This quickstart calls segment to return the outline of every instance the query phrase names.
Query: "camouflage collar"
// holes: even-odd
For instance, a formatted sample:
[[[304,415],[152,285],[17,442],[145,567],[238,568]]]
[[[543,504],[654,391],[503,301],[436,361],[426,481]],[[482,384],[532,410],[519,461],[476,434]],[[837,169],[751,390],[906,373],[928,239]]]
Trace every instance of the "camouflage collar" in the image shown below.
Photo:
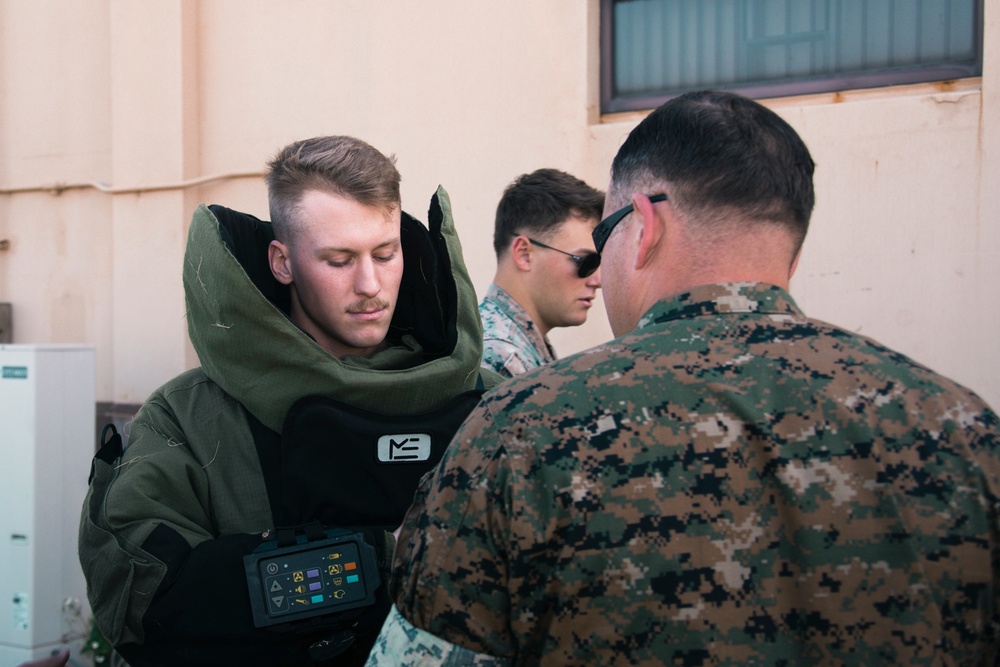
[[[767,283],[747,282],[702,285],[668,299],[658,302],[643,315],[636,328],[639,329],[672,320],[689,318],[707,315],[746,313],[773,314],[795,316],[801,316],[802,312],[791,297],[784,289]]]
[[[538,358],[538,365],[543,365],[554,361],[556,357],[553,347],[547,337],[542,335],[538,327],[519,303],[504,290],[495,284],[491,283],[481,303],[480,309],[482,316],[483,303],[492,316],[488,332],[484,323],[484,335],[488,333],[490,337],[498,337],[504,340],[512,340],[523,338],[523,344],[530,344]],[[506,325],[504,332],[495,320],[504,319]]]

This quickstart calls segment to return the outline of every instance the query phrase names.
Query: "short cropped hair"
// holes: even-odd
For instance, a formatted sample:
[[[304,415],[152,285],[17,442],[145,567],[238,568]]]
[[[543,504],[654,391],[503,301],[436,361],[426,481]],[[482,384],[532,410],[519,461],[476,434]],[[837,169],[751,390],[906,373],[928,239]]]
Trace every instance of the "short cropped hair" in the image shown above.
[[[512,239],[521,233],[526,233],[547,239],[559,224],[572,217],[584,220],[600,220],[603,210],[605,196],[603,192],[592,187],[580,179],[560,170],[545,168],[520,176],[506,188],[497,207],[494,232],[494,249],[498,258],[507,250]]]
[[[395,166],[395,157],[384,155],[366,142],[347,136],[325,136],[298,141],[283,148],[268,164],[267,183],[270,215],[276,239],[287,241],[294,230],[303,194],[309,190],[317,190],[338,195],[365,205],[383,209],[388,215],[400,205],[400,175]]]
[[[646,190],[670,183],[672,203],[696,222],[707,223],[736,214],[745,219],[779,224],[787,228],[800,246],[805,237],[815,200],[813,186],[814,163],[806,146],[792,127],[771,110],[745,97],[726,92],[703,91],[688,93],[668,101],[648,115],[630,134],[619,150],[612,164],[609,197],[623,201],[639,191],[651,195],[660,193]]]

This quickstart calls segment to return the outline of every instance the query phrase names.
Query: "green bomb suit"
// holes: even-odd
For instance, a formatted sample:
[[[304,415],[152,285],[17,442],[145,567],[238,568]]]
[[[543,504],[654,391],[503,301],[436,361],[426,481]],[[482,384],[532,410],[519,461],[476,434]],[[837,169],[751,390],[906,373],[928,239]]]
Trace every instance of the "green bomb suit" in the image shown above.
[[[447,409],[455,398],[495,384],[500,377],[479,369],[483,343],[475,293],[465,268],[447,193],[440,188],[430,203],[429,229],[404,213],[401,231],[405,269],[390,336],[391,346],[370,358],[335,359],[287,318],[287,288],[274,281],[267,266],[267,245],[273,235],[267,222],[220,207],[198,207],[190,226],[183,270],[189,334],[202,364],[155,390],[130,424],[127,449],[104,447],[95,459],[80,528],[80,555],[98,628],[132,665],[309,665],[304,649],[322,633],[261,631],[253,627],[242,558],[260,544],[262,534],[278,526],[316,520],[315,498],[345,486],[374,487],[355,468],[365,453],[334,424],[306,434],[316,441],[304,447],[288,434],[290,413],[303,396],[340,400],[379,418],[428,414]],[[318,512],[324,525],[344,523],[364,531],[385,567],[395,545],[390,531],[399,525],[416,481],[409,488],[391,489],[407,500],[359,518],[338,516],[335,497]],[[353,653],[332,664],[352,664],[368,652],[362,635],[377,633],[388,603],[350,621],[360,636]]]

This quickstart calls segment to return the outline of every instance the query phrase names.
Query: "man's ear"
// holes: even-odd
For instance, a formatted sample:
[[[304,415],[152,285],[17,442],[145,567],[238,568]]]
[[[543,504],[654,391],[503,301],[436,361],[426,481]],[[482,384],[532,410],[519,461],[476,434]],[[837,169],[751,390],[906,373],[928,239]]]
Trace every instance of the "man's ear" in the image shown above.
[[[789,278],[790,280],[795,273],[801,256],[801,246],[796,253],[793,260],[789,270]]]
[[[517,268],[522,271],[530,271],[532,262],[531,244],[527,237],[523,235],[517,235],[511,242],[510,249],[511,258]]]
[[[633,214],[639,217],[640,228],[639,245],[634,268],[638,270],[643,268],[649,264],[656,254],[665,233],[665,221],[657,215],[657,211],[647,196],[640,194],[635,194],[632,199],[634,210]]]
[[[291,262],[287,246],[276,240],[270,242],[268,249],[268,258],[271,271],[275,278],[281,283],[285,285],[289,285],[293,282]]]

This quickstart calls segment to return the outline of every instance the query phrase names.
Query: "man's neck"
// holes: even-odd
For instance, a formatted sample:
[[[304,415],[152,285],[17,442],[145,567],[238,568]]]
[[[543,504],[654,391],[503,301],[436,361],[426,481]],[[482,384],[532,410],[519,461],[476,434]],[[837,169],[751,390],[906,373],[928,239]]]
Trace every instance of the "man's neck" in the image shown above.
[[[545,337],[551,328],[544,325],[533,306],[533,303],[525,285],[520,281],[512,279],[503,272],[498,271],[494,278],[493,283],[501,289],[523,309],[538,331]]]

